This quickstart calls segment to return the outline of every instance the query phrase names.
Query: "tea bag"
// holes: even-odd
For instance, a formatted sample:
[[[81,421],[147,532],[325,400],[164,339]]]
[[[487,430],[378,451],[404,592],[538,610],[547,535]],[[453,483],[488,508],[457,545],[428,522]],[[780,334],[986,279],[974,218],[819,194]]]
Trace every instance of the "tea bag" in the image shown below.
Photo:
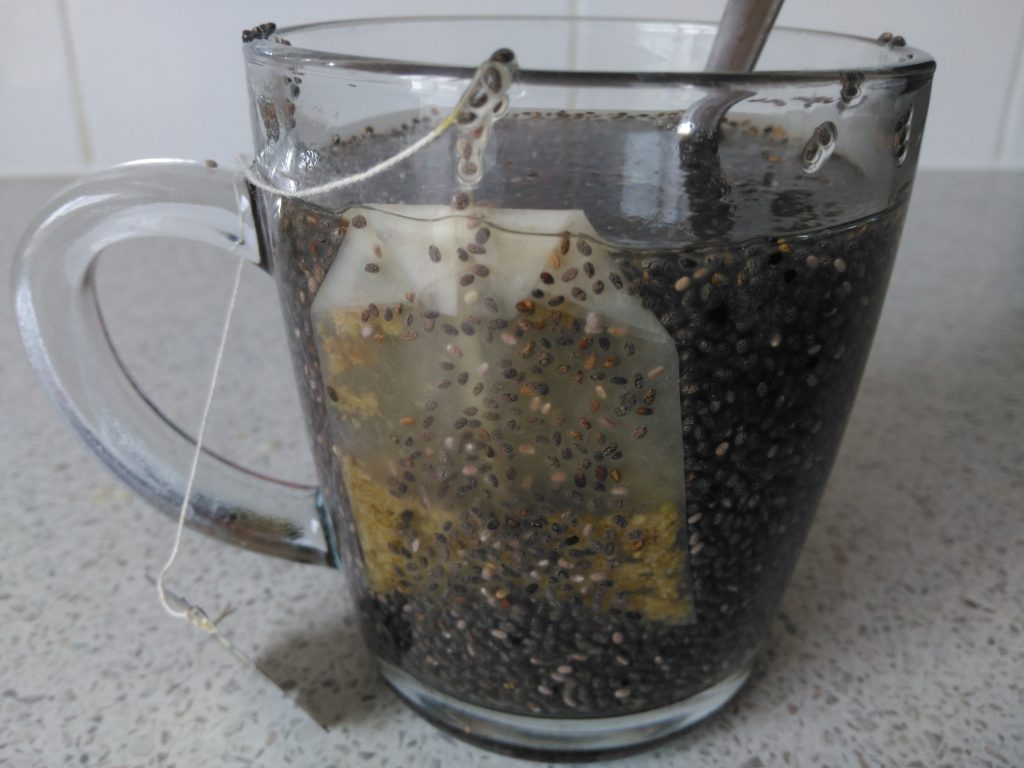
[[[609,251],[582,212],[477,208],[456,212],[446,206],[386,205],[349,209],[345,237],[311,309],[328,401],[332,446],[351,502],[370,588],[380,592],[446,588],[451,579],[482,579],[485,596],[541,591],[553,601],[579,595],[589,604],[638,612],[652,619],[681,624],[693,618],[685,567],[684,476],[677,353],[673,339],[625,285]]]

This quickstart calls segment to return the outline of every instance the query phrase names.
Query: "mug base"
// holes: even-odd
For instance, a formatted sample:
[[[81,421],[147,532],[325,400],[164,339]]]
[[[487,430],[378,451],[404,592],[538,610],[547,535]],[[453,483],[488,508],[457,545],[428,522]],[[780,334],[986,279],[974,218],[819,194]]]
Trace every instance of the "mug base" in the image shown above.
[[[720,709],[734,697],[748,680],[753,667],[753,661],[712,686],[686,699],[667,706],[623,716],[583,718],[548,718],[511,714],[475,705],[429,688],[396,666],[380,660],[382,675],[391,688],[416,712],[434,725],[461,739],[487,749],[526,759],[564,761],[592,760],[602,757],[617,756],[647,748],[678,734],[705,719]]]

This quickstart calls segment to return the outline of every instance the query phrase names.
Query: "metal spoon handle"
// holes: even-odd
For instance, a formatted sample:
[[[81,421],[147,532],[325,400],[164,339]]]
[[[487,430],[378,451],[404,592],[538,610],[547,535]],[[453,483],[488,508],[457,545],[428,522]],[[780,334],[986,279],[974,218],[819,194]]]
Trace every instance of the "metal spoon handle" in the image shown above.
[[[733,72],[743,72],[752,71],[784,0],[729,0],[722,17],[709,59],[705,67],[706,71]]]
[[[724,116],[733,105],[754,93],[727,87],[712,87],[705,96],[689,108],[678,128],[680,161],[683,172],[689,210],[688,222],[696,238],[707,240],[726,237],[733,226],[732,209],[725,200],[727,187],[718,153],[719,126]],[[753,69],[784,0],[728,0],[706,67],[709,72],[747,72]]]

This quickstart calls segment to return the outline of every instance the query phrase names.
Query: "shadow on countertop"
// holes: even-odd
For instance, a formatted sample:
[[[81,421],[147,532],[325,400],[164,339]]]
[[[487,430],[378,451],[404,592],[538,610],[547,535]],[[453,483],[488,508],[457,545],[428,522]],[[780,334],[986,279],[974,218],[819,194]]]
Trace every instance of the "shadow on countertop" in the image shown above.
[[[356,724],[367,719],[374,710],[383,706],[397,706],[397,699],[379,677],[376,665],[359,632],[353,616],[340,616],[312,632],[293,633],[259,655],[256,660],[256,665],[325,730],[341,724]]]

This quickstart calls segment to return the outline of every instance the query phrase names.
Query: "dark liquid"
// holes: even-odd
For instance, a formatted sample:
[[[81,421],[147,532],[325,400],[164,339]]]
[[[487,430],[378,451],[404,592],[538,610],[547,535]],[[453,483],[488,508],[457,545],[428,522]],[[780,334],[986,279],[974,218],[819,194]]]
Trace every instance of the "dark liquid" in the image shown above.
[[[785,140],[769,132],[730,127],[720,157],[709,167],[679,165],[671,133],[659,129],[658,119],[518,118],[501,121],[494,169],[477,192],[477,203],[495,199],[504,208],[582,209],[612,249],[619,286],[605,275],[606,289],[633,294],[676,342],[684,463],[677,475],[685,487],[685,508],[671,527],[650,520],[651,506],[591,509],[546,503],[544,481],[534,488],[537,503],[500,517],[504,477],[490,492],[496,506],[475,516],[468,502],[476,488],[440,491],[432,475],[418,473],[414,482],[449,506],[449,528],[405,514],[404,493],[380,493],[380,531],[360,530],[346,491],[360,485],[342,469],[329,412],[339,393],[325,389],[310,307],[351,222],[343,211],[353,204],[446,202],[451,188],[451,147],[441,141],[403,167],[404,178],[371,182],[327,209],[285,200],[268,234],[325,497],[359,604],[368,643],[382,658],[446,693],[486,707],[544,716],[614,716],[663,706],[696,694],[748,663],[763,642],[825,483],[854,397],[883,298],[905,210],[901,203],[881,212],[863,211],[857,170],[837,163],[829,175],[807,176],[785,159]],[[616,595],[616,566],[643,557],[653,527],[674,540],[649,549],[651,559],[678,552],[680,599],[692,600],[685,619]],[[365,167],[407,143],[405,132],[337,143],[320,151],[321,179]],[[607,596],[579,595],[574,576],[594,574],[598,558]],[[593,542],[594,514],[615,534]],[[418,448],[402,437],[394,446],[396,461]],[[529,574],[542,559],[553,565],[540,584]],[[386,583],[368,578],[368,563],[393,575]],[[429,329],[417,318],[417,333],[441,333],[437,319]],[[461,550],[460,568],[448,567],[455,549]],[[486,546],[471,546],[486,529]]]

